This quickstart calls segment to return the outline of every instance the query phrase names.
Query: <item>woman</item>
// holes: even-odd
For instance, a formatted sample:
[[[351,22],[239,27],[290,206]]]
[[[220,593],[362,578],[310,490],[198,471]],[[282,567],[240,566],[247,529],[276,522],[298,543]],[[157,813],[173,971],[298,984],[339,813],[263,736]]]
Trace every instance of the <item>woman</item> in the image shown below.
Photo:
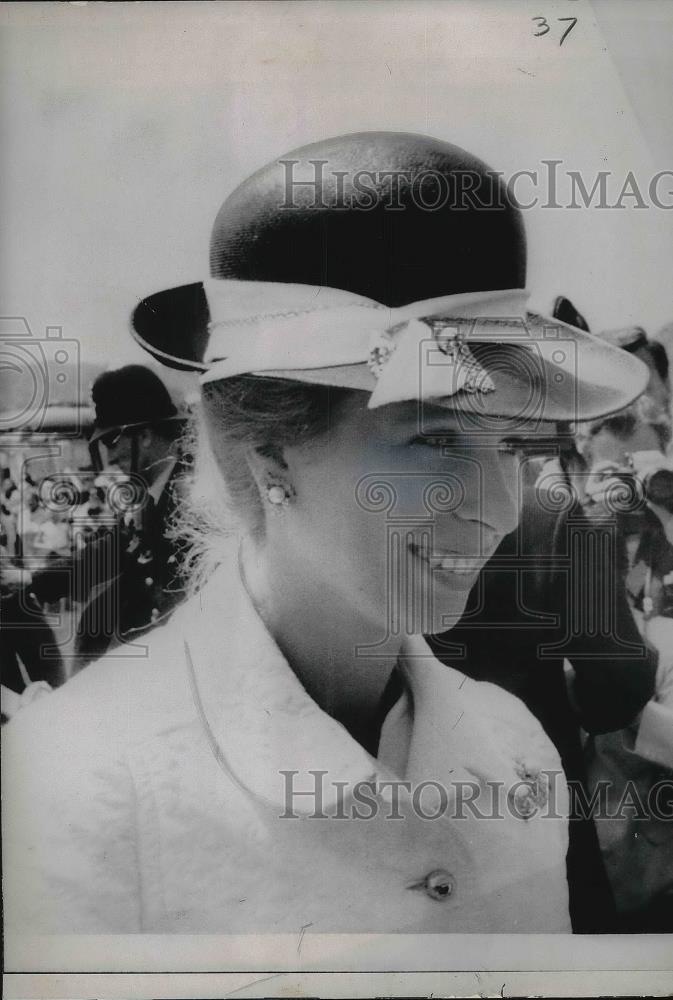
[[[422,635],[447,629],[460,616],[477,575],[518,516],[518,453],[556,422],[618,410],[645,388],[646,372],[639,362],[571,327],[525,315],[525,243],[522,220],[497,175],[459,148],[423,136],[372,133],[334,138],[275,161],[242,184],[219,210],[211,241],[211,280],[152,295],[134,313],[136,338],[168,364],[203,372],[200,509],[195,528],[201,588],[152,638],[144,661],[107,657],[10,725],[9,778],[20,768],[7,812],[9,925],[85,932],[567,931],[565,783],[555,748],[521,702],[494,684],[475,682],[434,659]],[[393,675],[404,693],[393,700]]]

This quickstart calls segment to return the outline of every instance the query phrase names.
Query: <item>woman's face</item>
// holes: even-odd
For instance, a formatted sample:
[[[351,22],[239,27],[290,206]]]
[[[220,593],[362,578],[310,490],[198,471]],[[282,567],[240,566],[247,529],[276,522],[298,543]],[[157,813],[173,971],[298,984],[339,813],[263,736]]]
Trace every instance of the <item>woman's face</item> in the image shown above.
[[[443,408],[424,405],[421,429],[418,403],[412,402],[367,410],[365,394],[353,393],[327,435],[307,445],[285,448],[286,476],[296,495],[276,516],[271,510],[267,519],[267,539],[286,560],[295,560],[294,571],[329,613],[329,607],[352,608],[354,619],[364,617],[382,630],[382,640],[393,635],[439,632],[451,627],[462,613],[469,593],[479,573],[505,535],[517,526],[519,509],[519,456],[504,433],[470,434],[461,428],[460,418]]]

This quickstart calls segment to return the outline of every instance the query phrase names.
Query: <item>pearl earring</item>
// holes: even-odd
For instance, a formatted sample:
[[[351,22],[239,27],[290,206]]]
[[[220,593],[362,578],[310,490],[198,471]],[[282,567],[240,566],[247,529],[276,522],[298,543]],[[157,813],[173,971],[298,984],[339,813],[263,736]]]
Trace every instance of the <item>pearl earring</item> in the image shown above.
[[[266,500],[276,509],[288,505],[293,493],[290,487],[284,484],[278,483],[270,483],[266,488]]]

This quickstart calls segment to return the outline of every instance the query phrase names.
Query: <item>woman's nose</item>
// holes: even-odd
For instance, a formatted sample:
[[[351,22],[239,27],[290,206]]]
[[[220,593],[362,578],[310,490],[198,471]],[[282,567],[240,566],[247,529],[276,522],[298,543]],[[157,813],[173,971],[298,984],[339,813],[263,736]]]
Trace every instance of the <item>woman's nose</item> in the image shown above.
[[[466,477],[464,500],[456,514],[463,519],[477,521],[500,538],[516,529],[520,513],[520,460],[516,455],[485,448],[475,454],[470,475]]]

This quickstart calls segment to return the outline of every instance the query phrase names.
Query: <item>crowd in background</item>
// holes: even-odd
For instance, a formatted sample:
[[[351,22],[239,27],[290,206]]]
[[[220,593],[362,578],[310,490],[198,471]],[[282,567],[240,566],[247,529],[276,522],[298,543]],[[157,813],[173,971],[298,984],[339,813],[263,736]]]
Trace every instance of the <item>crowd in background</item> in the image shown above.
[[[44,500],[41,486],[27,473],[17,482],[9,467],[5,466],[0,471],[2,479],[0,502],[0,551],[6,570],[11,566],[19,569],[28,561],[33,569],[47,564],[50,559],[76,553],[85,547],[115,516],[108,502],[108,487],[111,481],[103,474],[95,474],[89,469],[74,470],[66,467],[58,478],[59,488],[68,492],[68,502],[55,507]]]
[[[640,358],[651,370],[648,391],[628,409],[591,424],[575,424],[573,436],[561,438],[557,456],[545,462],[543,457],[533,464],[537,498],[552,494],[559,482],[569,489],[589,519],[611,519],[617,525],[618,568],[643,635],[653,617],[673,619],[673,446],[671,382],[666,347],[658,340],[649,338],[642,328],[632,327],[601,334],[607,339]],[[30,459],[31,435],[24,435],[23,449],[0,452],[0,549],[2,592],[5,598],[27,588],[35,574],[78,557],[120,520],[120,503],[110,503],[110,488],[127,474],[117,467],[95,468],[83,437],[69,451],[70,462],[57,470],[53,464],[41,478]],[[153,385],[146,406],[156,410],[140,414],[144,419],[175,420],[168,392]],[[78,613],[77,603],[66,589],[56,601],[40,601],[43,612]],[[567,299],[558,298],[555,315],[587,330],[585,321]],[[127,423],[127,415],[121,414],[118,421]]]
[[[3,454],[1,500],[1,585],[3,628],[0,637],[4,718],[47,689],[59,686],[109,649],[154,625],[180,598],[178,547],[170,535],[170,523],[187,467],[180,441],[185,422],[160,379],[144,366],[129,366],[99,375],[92,386],[96,418],[91,429],[73,438],[73,426],[48,435],[23,432]],[[57,455],[67,451],[68,461],[60,469]]]
[[[585,490],[588,514],[601,512],[601,498],[613,496],[612,511],[617,518],[620,566],[633,608],[642,614],[643,632],[649,619],[661,616],[673,618],[673,465],[671,409],[672,402],[668,355],[662,342],[648,339],[642,328],[632,328],[614,333],[613,339],[645,362],[650,370],[650,380],[646,393],[626,410],[581,429],[577,439],[588,473]],[[623,487],[623,497],[619,493],[620,482]]]

